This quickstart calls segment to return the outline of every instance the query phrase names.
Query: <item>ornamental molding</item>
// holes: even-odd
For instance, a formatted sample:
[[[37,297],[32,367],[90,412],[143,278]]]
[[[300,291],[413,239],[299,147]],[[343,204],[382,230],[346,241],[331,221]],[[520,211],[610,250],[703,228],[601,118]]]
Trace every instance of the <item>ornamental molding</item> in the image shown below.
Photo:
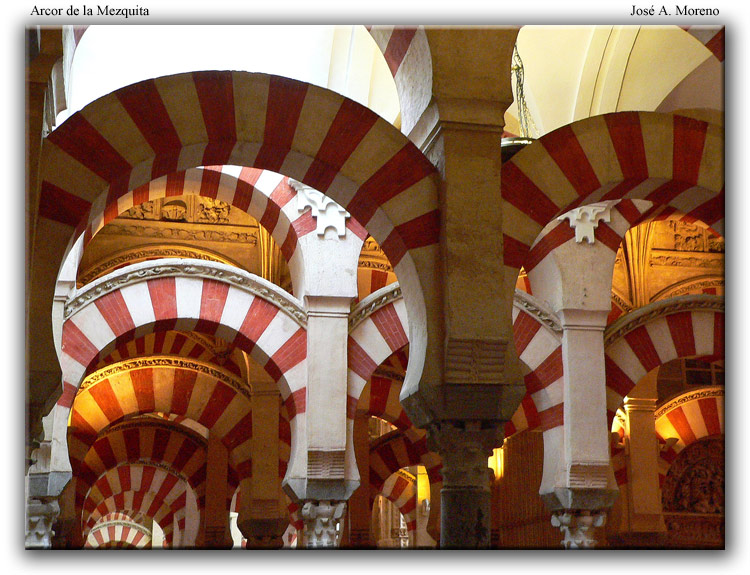
[[[307,326],[307,315],[298,300],[277,286],[260,277],[240,269],[216,262],[207,262],[189,259],[163,259],[136,263],[114,271],[88,285],[74,291],[65,305],[63,318],[66,320],[81,308],[104,295],[136,283],[162,277],[193,277],[220,281],[241,289],[261,298],[278,308],[303,328]]]
[[[229,265],[234,265],[231,261],[214,254],[201,250],[185,246],[147,246],[138,249],[122,252],[87,270],[86,274],[81,276],[80,284],[84,286],[115,268],[134,262],[159,258],[169,258],[192,259],[217,262]]]
[[[617,293],[612,289],[611,295],[611,299],[615,302],[618,307],[627,313],[630,313],[634,309],[632,304],[628,301],[622,296]]]
[[[514,293],[514,298],[513,305],[522,311],[524,311],[530,315],[545,327],[557,334],[562,334],[563,329],[560,320],[554,311],[544,305],[531,295],[521,290],[516,289]]]
[[[361,323],[377,311],[385,306],[402,298],[402,291],[398,282],[395,282],[376,291],[366,297],[353,308],[349,315],[349,334]]]
[[[670,298],[688,294],[697,290],[702,290],[711,288],[724,287],[725,281],[723,277],[712,276],[704,277],[700,278],[694,278],[681,282],[677,285],[672,285],[651,297],[653,301]]]
[[[681,253],[671,253],[663,255],[652,255],[649,261],[649,266],[686,267],[697,268],[720,269],[724,269],[724,258],[719,256],[712,256],[707,254],[706,256],[694,255],[689,256],[681,255]]]
[[[651,303],[621,317],[607,328],[604,335],[604,343],[605,349],[630,332],[639,327],[655,319],[681,312],[690,311],[715,311],[724,312],[725,306],[723,296],[702,294],[681,296]]]
[[[111,364],[104,368],[93,373],[85,378],[79,389],[79,393],[101,381],[117,375],[137,369],[152,368],[174,368],[191,370],[210,376],[226,384],[251,401],[252,391],[245,384],[228,371],[198,360],[188,359],[177,356],[150,356],[145,358],[130,359]]]
[[[89,533],[95,532],[110,526],[118,526],[127,527],[135,530],[140,532],[150,538],[151,536],[151,531],[137,523],[120,520],[116,520],[112,521],[106,521],[99,523],[99,522],[93,527],[91,529]]]
[[[346,234],[346,219],[350,217],[350,213],[333,200],[317,190],[293,179],[289,179],[289,184],[297,193],[297,209],[300,215],[309,208],[317,223],[316,234],[320,237],[324,237],[327,229],[332,227],[336,232],[338,237],[343,238]]]
[[[382,377],[403,383],[405,378],[405,374],[396,370],[387,368],[380,365],[373,373],[374,376]]]
[[[610,222],[612,207],[617,204],[619,200],[607,201],[590,204],[573,209],[558,217],[557,220],[561,222],[568,218],[571,228],[575,229],[575,237],[576,243],[581,243],[585,240],[590,244],[595,244],[595,231],[600,221]]]
[[[709,387],[687,392],[679,395],[671,399],[666,402],[654,412],[654,416],[657,420],[673,410],[689,402],[709,398],[724,398],[725,394],[724,386],[712,386]]]
[[[208,241],[230,243],[244,243],[250,245],[258,245],[258,235],[256,231],[220,230],[185,227],[165,227],[156,225],[119,224],[111,223],[102,228],[102,233],[113,235],[127,235],[165,239],[172,239],[190,241]]]

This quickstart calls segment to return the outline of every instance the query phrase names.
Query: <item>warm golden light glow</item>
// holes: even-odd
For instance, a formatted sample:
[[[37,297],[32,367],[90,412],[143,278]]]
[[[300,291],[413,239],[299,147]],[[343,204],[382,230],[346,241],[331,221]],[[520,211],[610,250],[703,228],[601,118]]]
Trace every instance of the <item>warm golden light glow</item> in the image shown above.
[[[504,447],[493,449],[493,453],[488,459],[488,467],[492,469],[494,473],[494,477],[496,480],[503,477],[504,465]]]

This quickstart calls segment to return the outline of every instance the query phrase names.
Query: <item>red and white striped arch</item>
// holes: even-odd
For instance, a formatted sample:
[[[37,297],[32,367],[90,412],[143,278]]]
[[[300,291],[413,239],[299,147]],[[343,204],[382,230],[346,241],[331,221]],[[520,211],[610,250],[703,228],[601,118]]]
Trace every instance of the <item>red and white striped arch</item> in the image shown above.
[[[306,330],[277,306],[236,284],[194,276],[160,277],[149,279],[148,270],[174,264],[183,265],[191,260],[162,260],[154,262],[145,262],[124,268],[115,273],[126,275],[136,270],[143,279],[100,295],[96,293],[67,319],[63,325],[61,366],[63,370],[64,392],[58,403],[69,408],[88,367],[95,365],[119,345],[150,332],[169,331],[194,331],[219,337],[245,351],[277,381],[283,398],[289,405],[291,418],[305,411],[305,388]],[[220,274],[229,271],[231,275],[242,275],[242,271],[215,263],[210,263]]]
[[[121,548],[136,549],[151,548],[152,539],[150,530],[131,520],[127,515],[120,513],[113,513],[103,517],[100,522],[89,534],[84,545],[85,549],[110,548]]]
[[[142,337],[124,342],[99,361],[93,370],[87,373],[104,368],[111,364],[130,359],[160,355],[172,355],[212,363],[228,371],[237,376],[242,376],[242,368],[233,352],[218,357],[213,351],[191,337],[191,334],[174,331],[149,333]]]
[[[725,431],[724,404],[724,387],[710,387],[701,389],[692,390],[674,398],[657,410],[655,423],[657,438],[662,447],[659,460],[659,479],[661,487],[671,465],[682,450],[690,445],[707,437],[723,435]],[[666,440],[672,438],[677,439],[676,443],[666,448]]]
[[[409,344],[408,335],[409,331],[408,326],[406,306],[403,298],[396,296],[387,304],[377,308],[360,320],[350,331],[348,341],[347,418],[353,419],[363,390],[377,368],[393,354]],[[368,296],[353,312],[356,318],[359,309],[365,310],[373,303],[384,297],[390,297],[401,287],[397,284],[393,284]],[[383,400],[392,407],[399,397],[391,397],[387,391],[385,396],[377,395]],[[397,414],[399,409],[392,409],[391,414]]]
[[[236,381],[227,373],[203,364],[180,360],[176,368],[174,358],[154,356],[143,366],[142,362],[132,365],[126,362],[111,366],[111,372],[80,391],[73,404],[68,429],[69,437],[75,436],[76,440],[69,443],[70,461],[80,461],[103,429],[127,418],[154,413],[177,415],[195,421],[221,440],[228,452],[230,463],[242,479],[251,475],[252,406],[249,393],[242,393],[242,382]]]
[[[519,358],[530,371],[524,376],[527,392],[515,413],[505,427],[505,436],[508,437],[522,430],[539,428],[546,430],[563,424],[563,404],[564,396],[561,334],[554,331],[543,319],[540,312],[535,316],[530,306],[523,306],[517,300],[512,312],[514,341]],[[522,294],[523,301],[534,302],[533,296]]]
[[[370,110],[331,91],[294,80],[264,74],[206,71],[164,77],[125,87],[95,101],[72,116],[45,139],[42,152],[40,215],[78,225],[76,237],[83,234],[87,225],[119,198],[156,178],[198,166],[235,165],[281,172],[330,196],[343,207],[377,240],[399,276],[412,319],[426,324],[433,338],[440,332],[434,271],[438,260],[439,219],[436,168],[405,136]],[[411,352],[423,357],[427,352],[425,331],[414,332],[419,342]],[[406,377],[417,384],[420,376],[415,368]]]
[[[724,356],[724,319],[723,298],[719,296],[685,296],[658,301],[624,316],[606,329],[605,336],[605,363],[607,378],[607,408],[609,422],[620,407],[626,394],[651,370],[673,359],[706,356],[720,358]]]
[[[370,458],[369,481],[371,498],[382,491],[386,480],[400,469],[418,465],[424,465],[430,484],[431,492],[438,493],[442,483],[442,477],[440,473],[442,462],[439,455],[428,450],[426,435],[416,442],[412,442],[405,434],[397,429],[371,442],[370,451]]]
[[[388,477],[384,483],[380,494],[386,499],[390,501],[394,504],[405,520],[410,541],[413,541],[417,525],[416,517],[418,492],[416,478],[410,473],[402,469]]]
[[[723,145],[723,127],[683,116],[648,112],[617,112],[580,120],[548,133],[516,154],[503,166],[501,189],[503,204],[504,253],[508,291],[515,286],[519,269],[526,264],[532,244],[544,227],[557,216],[581,205],[604,200],[646,199],[665,212],[672,210],[682,212],[688,218],[701,220],[721,233],[724,214]]]
[[[176,528],[181,535],[185,532],[187,521],[188,496],[195,500],[195,496],[186,481],[163,469],[145,465],[125,465],[109,471],[106,475],[99,479],[91,490],[84,506],[84,535],[89,534],[102,519],[113,513],[125,511],[132,514],[148,517],[160,525],[167,540],[171,542]],[[130,470],[131,485],[123,485],[116,480],[109,484],[112,475],[122,475]],[[192,532],[197,532],[199,519],[196,515],[191,518]]]

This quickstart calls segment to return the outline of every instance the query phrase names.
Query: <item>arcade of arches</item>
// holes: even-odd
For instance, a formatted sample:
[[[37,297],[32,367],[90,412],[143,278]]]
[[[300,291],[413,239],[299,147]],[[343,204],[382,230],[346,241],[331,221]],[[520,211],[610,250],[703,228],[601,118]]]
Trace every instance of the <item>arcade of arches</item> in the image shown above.
[[[327,86],[253,70],[201,69],[139,80],[86,103],[57,122],[76,88],[75,52],[85,48],[87,29],[39,28],[27,30],[27,327],[26,548],[410,548],[722,548],[724,544],[724,331],[723,28],[525,26],[513,28],[354,27],[387,75],[363,73],[373,95],[384,81],[399,100],[392,119],[331,80]]]

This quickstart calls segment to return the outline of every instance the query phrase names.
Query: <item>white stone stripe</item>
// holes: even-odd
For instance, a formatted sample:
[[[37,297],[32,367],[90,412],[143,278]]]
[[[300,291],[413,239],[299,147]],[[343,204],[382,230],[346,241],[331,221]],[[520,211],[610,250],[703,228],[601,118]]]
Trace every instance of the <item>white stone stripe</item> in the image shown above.
[[[123,287],[120,291],[133,321],[136,327],[144,326],[155,322],[155,316],[150,293],[147,282],[139,282]],[[155,297],[159,297],[159,293],[154,293]]]
[[[520,359],[533,371],[536,369],[562,344],[542,326],[536,333],[520,355]]]
[[[179,318],[192,318],[199,319],[203,284],[201,279],[178,277],[175,278],[176,302],[177,314]]]
[[[283,374],[283,377],[286,382],[286,387],[283,382],[279,382],[281,395],[284,400],[292,393],[306,386],[307,370],[306,360],[303,360]]]
[[[92,303],[81,308],[67,320],[74,324],[93,345],[99,350],[101,350],[115,339],[115,335],[97,307]]]
[[[681,406],[689,426],[697,440],[700,439],[708,435],[705,422],[704,417],[700,409],[698,401],[690,401]]]
[[[228,290],[220,322],[221,326],[217,330],[216,335],[230,341],[234,339],[234,334],[229,337],[229,329],[239,332],[250,308],[255,296],[231,285]]]
[[[695,311],[691,313],[694,340],[697,355],[712,355],[714,352],[714,320],[715,314],[710,312],[703,312]]]
[[[350,335],[370,358],[378,365],[393,353],[371,318],[367,318],[366,320],[360,323],[354,331]]]
[[[670,206],[684,213],[688,213],[705,202],[710,199],[703,188],[697,187],[691,187],[681,193],[669,202]]]
[[[539,413],[564,402],[564,377],[560,377],[545,388],[534,393],[531,397]]]
[[[299,328],[297,324],[286,316],[284,313],[279,311],[273,318],[259,338],[256,343],[269,358],[280,349]]]
[[[402,328],[408,339],[409,331],[409,326],[408,321],[405,301],[402,299],[398,299],[393,305],[402,327]]]
[[[361,377],[352,370],[348,368],[347,373],[348,373],[347,382],[347,394],[352,397],[360,398],[363,390],[367,382]],[[360,407],[364,406],[364,402],[359,406]]]
[[[665,318],[660,318],[657,320],[646,324],[645,327],[660,359],[661,363],[666,363],[678,357],[672,336]]]
[[[646,372],[637,356],[625,339],[622,338],[609,347],[606,353],[630,379],[635,385]]]

